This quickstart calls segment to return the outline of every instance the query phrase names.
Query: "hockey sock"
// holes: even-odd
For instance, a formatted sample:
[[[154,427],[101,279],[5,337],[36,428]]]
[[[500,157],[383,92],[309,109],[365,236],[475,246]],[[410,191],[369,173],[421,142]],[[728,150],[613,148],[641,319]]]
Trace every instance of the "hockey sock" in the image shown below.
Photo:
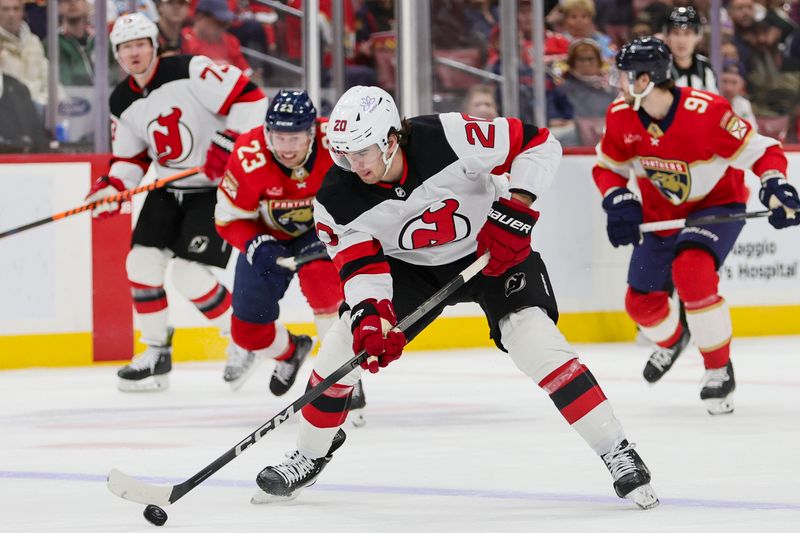
[[[336,430],[343,424],[347,417],[351,400],[353,385],[334,384],[321,395],[302,409],[301,430],[298,436],[298,448],[306,457],[317,458],[326,455]],[[314,371],[310,376],[306,391],[319,384],[324,379]]]
[[[167,296],[163,286],[149,286],[138,283],[130,282],[134,308],[137,314],[138,324],[141,331],[141,342],[148,345],[157,346],[164,346],[167,342],[167,323],[168,305]]]
[[[602,390],[589,369],[576,358],[569,361],[552,372],[540,382],[539,386],[549,394],[551,399],[566,420],[596,452],[601,455],[609,451],[624,438],[624,432]]]
[[[284,326],[279,323],[259,324],[245,321],[233,315],[231,319],[231,333],[234,344],[246,350],[255,352],[259,355],[270,359],[284,360],[291,356],[294,347],[290,340],[288,332]]]
[[[230,292],[218,282],[209,292],[197,298],[192,298],[191,300],[200,312],[210,320],[214,325],[218,327],[223,335],[230,333],[230,314],[232,298]]]
[[[683,333],[683,327],[680,323],[679,316],[679,306],[671,304],[668,293],[663,291],[656,291],[648,293],[643,293],[629,287],[625,299],[626,310],[629,315],[640,327],[643,334],[652,341],[663,347],[670,347],[674,345]]]

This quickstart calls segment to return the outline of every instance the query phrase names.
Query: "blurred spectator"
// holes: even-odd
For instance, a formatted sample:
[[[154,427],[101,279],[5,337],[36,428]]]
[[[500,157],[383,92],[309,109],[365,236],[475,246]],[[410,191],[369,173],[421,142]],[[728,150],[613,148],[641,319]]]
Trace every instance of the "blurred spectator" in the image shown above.
[[[159,55],[173,55],[181,53],[183,41],[182,33],[185,27],[188,25],[190,0],[159,0],[157,7],[159,16],[159,20],[157,24],[159,31]]]
[[[767,11],[766,16],[755,23],[754,28],[757,46],[752,55],[747,74],[748,87],[755,114],[759,117],[791,115],[800,101],[800,72],[792,68],[791,62],[787,62],[782,49],[782,30],[776,14]]]
[[[571,105],[575,118],[592,117],[604,117],[609,104],[616,98],[618,91],[609,85],[607,75],[603,70],[604,62],[599,45],[591,39],[580,39],[575,41],[570,45],[567,62],[569,69],[561,86]]]
[[[699,15],[693,7],[676,7],[670,12],[668,24],[665,29],[665,39],[673,54],[673,78],[678,87],[689,87],[714,92],[718,92],[715,75],[709,60],[704,56],[696,52],[697,47],[702,39],[702,22]]]
[[[25,0],[25,10],[24,19],[28,24],[32,32],[43,41],[46,41],[47,27],[47,0]]]
[[[357,58],[361,58],[362,62],[369,64],[374,56],[374,44],[373,34],[394,31],[394,0],[366,0],[360,8],[355,12],[356,45],[357,49],[356,54]]]
[[[463,101],[462,112],[472,116],[492,120],[499,116],[498,108],[495,96],[495,89],[491,85],[479,84],[471,87],[466,94]]]
[[[474,31],[480,34],[488,42],[490,36],[493,28],[499,21],[498,4],[492,0],[467,0],[464,10],[464,17],[469,27]]]
[[[729,0],[727,7],[727,13],[733,25],[733,34],[732,41],[738,51],[738,55],[748,69],[749,68],[750,60],[756,45],[755,30],[754,31],[756,8],[756,4],[754,0]]]
[[[242,54],[239,42],[234,36],[226,32],[234,17],[225,0],[199,0],[196,7],[195,18],[193,25],[183,30],[183,43],[182,50],[185,54],[206,56],[219,64],[231,64],[241,69],[249,76],[252,70]]]
[[[112,26],[114,22],[120,15],[136,12],[143,12],[152,22],[158,22],[159,17],[157,9],[155,4],[155,0],[107,0],[107,23]],[[94,0],[98,2],[103,0]]]
[[[59,78],[62,85],[67,86],[92,86],[94,77],[94,61],[93,57],[94,45],[94,34],[90,31],[89,16],[89,8],[87,0],[58,0],[59,17],[61,25],[59,29],[58,43],[59,47]]]
[[[487,41],[483,34],[473,30],[466,17],[464,0],[432,0],[431,5],[431,42],[434,49],[463,49],[467,48],[480,49],[485,49]]]
[[[620,46],[632,38],[630,32],[635,20],[631,0],[596,0],[597,14],[595,21],[598,26],[611,37],[612,41],[615,45]]]
[[[638,16],[631,27],[630,34],[630,39],[634,39],[648,36],[652,36],[655,32],[652,26],[651,18],[649,14],[643,13]]]
[[[596,12],[595,5],[593,0],[564,0],[561,5],[561,10],[564,16],[563,23],[563,34],[571,41],[578,39],[593,39],[598,45],[604,58],[609,59],[614,57],[616,52],[610,37],[597,31],[594,23],[594,19]]]
[[[37,112],[27,86],[14,77],[3,72],[2,66],[0,66],[0,153],[24,153],[41,151],[47,147],[44,131],[41,123],[37,118]],[[0,40],[0,53],[5,45]]]
[[[740,62],[736,61],[725,61],[721,72],[719,88],[721,95],[729,101],[735,113],[748,122],[757,132],[757,122],[750,101],[744,96],[745,82],[743,74],[744,70]]]
[[[26,85],[39,111],[43,111],[47,101],[48,70],[43,45],[37,36],[32,33],[28,25],[23,20],[23,0],[0,0],[0,42],[2,46],[0,53],[0,66],[6,74],[10,75]]]
[[[739,55],[738,50],[730,38],[723,38],[723,41],[721,45],[721,56],[723,61],[727,61],[740,62],[741,60]],[[744,71],[742,73],[744,76]]]
[[[672,0],[633,0],[633,6],[635,17],[645,14],[650,18],[652,26],[654,30],[654,35],[658,35],[667,23],[672,7]]]

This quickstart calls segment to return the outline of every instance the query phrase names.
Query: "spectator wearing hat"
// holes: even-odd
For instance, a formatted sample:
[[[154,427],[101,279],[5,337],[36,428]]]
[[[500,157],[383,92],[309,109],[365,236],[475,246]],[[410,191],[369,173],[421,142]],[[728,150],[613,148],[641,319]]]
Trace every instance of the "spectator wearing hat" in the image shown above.
[[[199,0],[196,5],[195,16],[193,25],[184,29],[182,35],[183,39],[182,48],[183,53],[194,55],[203,55],[222,65],[228,64],[236,66],[245,72],[248,76],[252,73],[252,69],[242,54],[239,41],[232,35],[226,32],[234,18],[234,14],[230,9],[226,0]]]
[[[738,61],[729,61],[724,62],[720,76],[719,85],[720,95],[729,101],[735,113],[746,121],[757,131],[757,121],[750,102],[744,95],[745,90],[744,69],[743,65]]]

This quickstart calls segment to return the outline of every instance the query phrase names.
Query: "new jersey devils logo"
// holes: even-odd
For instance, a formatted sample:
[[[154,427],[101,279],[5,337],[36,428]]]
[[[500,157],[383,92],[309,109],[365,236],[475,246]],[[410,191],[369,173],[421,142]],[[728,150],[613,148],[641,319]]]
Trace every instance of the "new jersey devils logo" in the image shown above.
[[[399,246],[403,249],[416,249],[441,245],[467,237],[470,233],[470,223],[466,217],[456,212],[460,205],[456,199],[447,199],[440,204],[429,207],[422,214],[406,223],[400,233],[399,240]]]
[[[190,129],[181,121],[182,112],[178,107],[172,107],[171,112],[165,115],[161,115],[148,124],[148,132],[153,139],[158,163],[163,166],[170,166],[183,161],[192,153],[193,139]]]
[[[508,277],[505,282],[505,296],[508,297],[512,294],[520,291],[525,288],[526,284],[525,273],[521,272],[517,272]]]

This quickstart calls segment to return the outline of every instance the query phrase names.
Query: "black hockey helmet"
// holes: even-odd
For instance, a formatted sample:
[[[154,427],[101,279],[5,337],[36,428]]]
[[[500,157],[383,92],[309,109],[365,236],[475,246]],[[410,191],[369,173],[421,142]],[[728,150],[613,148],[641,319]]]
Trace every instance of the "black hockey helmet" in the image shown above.
[[[633,79],[644,73],[649,74],[651,81],[656,85],[672,79],[672,53],[668,46],[658,38],[648,36],[635,39],[625,44],[617,54],[615,63],[617,70],[628,73],[633,73]]]
[[[702,21],[694,7],[690,6],[674,7],[669,15],[665,33],[668,33],[672,29],[691,29],[699,34]]]
[[[317,111],[308,93],[304,90],[299,91],[282,89],[273,97],[266,115],[266,125],[270,131],[295,132],[310,130],[314,125],[317,117]]]

